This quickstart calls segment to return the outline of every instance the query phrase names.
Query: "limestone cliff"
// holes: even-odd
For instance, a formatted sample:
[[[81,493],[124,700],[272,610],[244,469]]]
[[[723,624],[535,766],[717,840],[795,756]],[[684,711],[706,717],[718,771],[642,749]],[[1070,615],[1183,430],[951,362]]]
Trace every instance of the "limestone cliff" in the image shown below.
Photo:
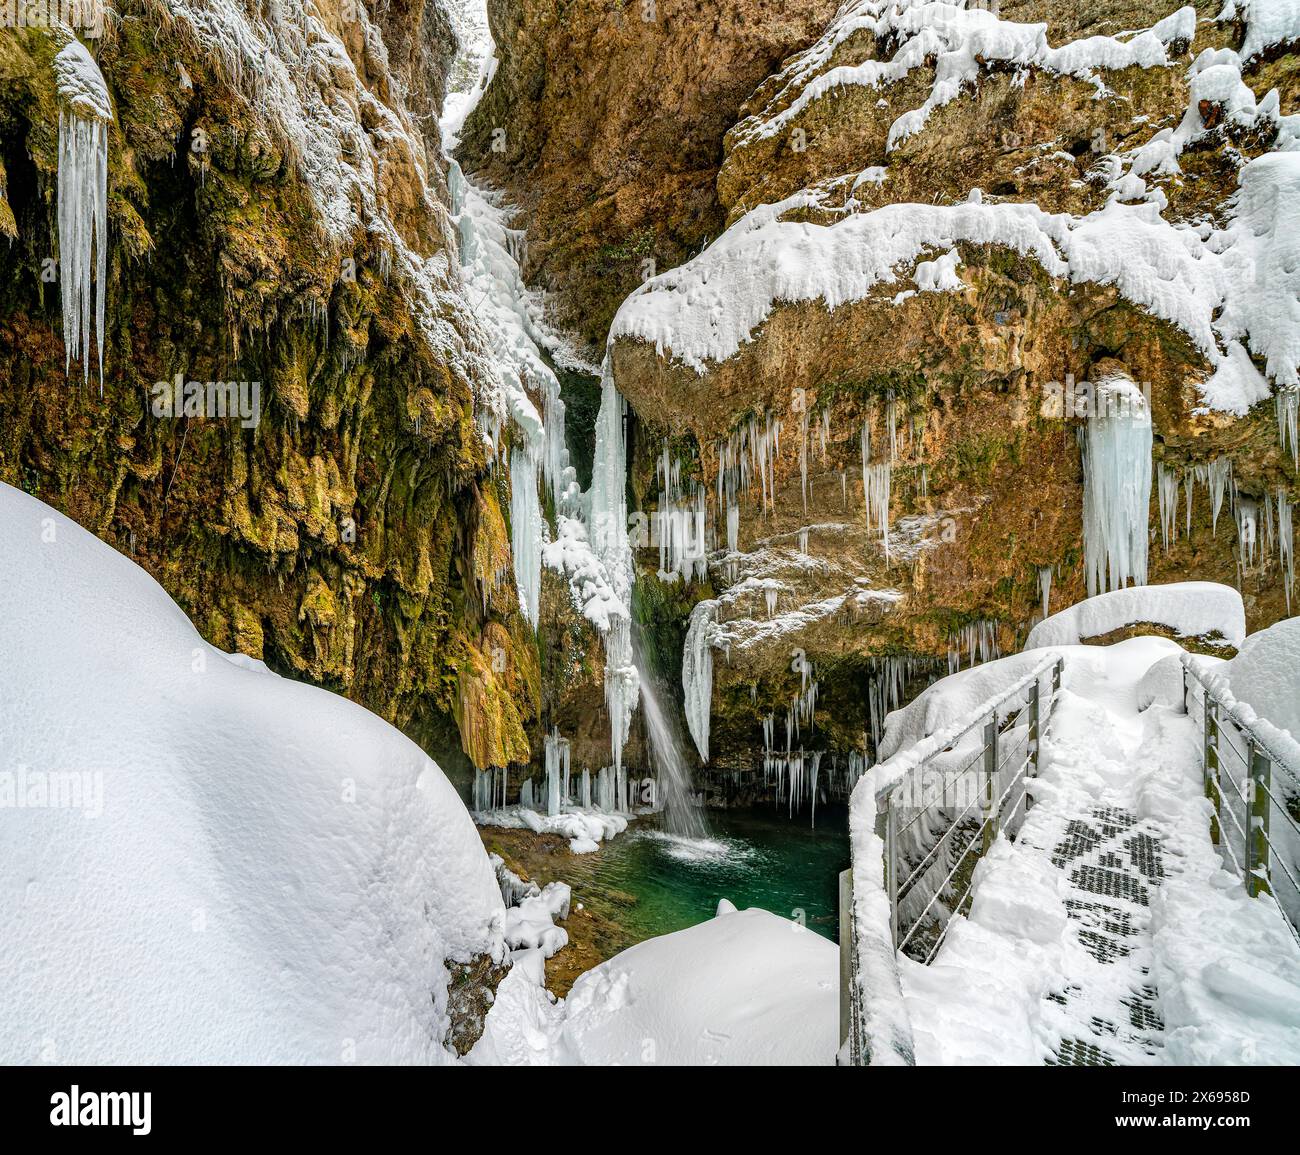
[[[1286,557],[1277,528],[1300,494],[1292,448],[1282,444],[1275,409],[1295,393],[1295,352],[1266,321],[1265,300],[1285,326],[1292,292],[1261,249],[1197,297],[1199,281],[1232,247],[1288,233],[1297,208],[1292,180],[1298,59],[1284,42],[1249,49],[1249,8],[1237,22],[1169,3],[1006,4],[997,12],[935,4],[894,5],[847,2],[821,38],[758,86],[729,133],[716,188],[730,228],[708,251],[632,294],[614,322],[613,375],[642,425],[636,480],[648,508],[666,501],[653,461],[664,445],[709,499],[709,580],[682,598],[719,597],[713,700],[715,765],[750,766],[762,716],[797,703],[807,661],[821,686],[815,721],[834,749],[862,747],[888,654],[946,656],[1017,647],[1042,604],[1041,572],[1050,571],[1053,610],[1085,597],[1079,412],[1068,403],[1081,384],[1127,377],[1149,391],[1154,431],[1149,580],[1205,578],[1242,586],[1252,630],[1288,614]],[[728,552],[719,469],[733,479],[741,458],[748,474],[740,487],[738,548]],[[863,427],[876,471],[863,468]],[[1041,222],[1055,240],[1027,239]]]
[[[720,231],[723,219],[715,187],[723,137],[747,96],[784,56],[813,40],[835,8],[833,0],[639,0],[616,4],[546,0],[488,0],[488,14],[499,61],[490,86],[467,125],[460,154],[467,168],[508,191],[528,229],[527,278],[551,291],[549,306],[559,326],[575,333],[600,356],[609,322],[621,300],[652,269],[678,265]]]

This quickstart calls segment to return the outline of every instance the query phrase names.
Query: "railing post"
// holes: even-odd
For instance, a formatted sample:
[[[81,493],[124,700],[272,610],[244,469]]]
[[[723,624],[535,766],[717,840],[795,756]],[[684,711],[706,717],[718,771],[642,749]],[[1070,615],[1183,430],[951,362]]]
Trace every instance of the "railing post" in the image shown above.
[[[855,1029],[853,1018],[854,1010],[852,993],[855,969],[853,957],[852,867],[841,872],[839,876],[839,901],[840,1025],[841,1051],[847,1042],[850,1062],[856,1063]]]
[[[994,840],[996,817],[994,813],[995,798],[997,797],[995,783],[997,769],[998,737],[997,715],[995,709],[993,715],[984,727],[984,774],[985,778],[984,823],[982,845],[982,853],[987,854]]]
[[[896,819],[895,812],[889,797],[884,797],[878,805],[884,807],[877,810],[876,831],[883,844],[883,880],[890,907],[890,928],[892,944],[896,947],[899,939],[897,847],[896,846]]]
[[[1203,693],[1204,734],[1204,769],[1205,795],[1212,802],[1213,810],[1211,817],[1210,834],[1212,843],[1217,846],[1221,840],[1221,824],[1220,819],[1221,793],[1219,783],[1218,727],[1217,706],[1206,689]]]
[[[1063,659],[1058,657],[1053,667],[1052,676],[1053,702],[1061,687],[1061,677],[1063,665]]]
[[[1032,773],[1026,775],[1026,779],[1031,776],[1036,778],[1039,768],[1040,702],[1040,692],[1039,679],[1035,678],[1031,688],[1029,728],[1027,742],[1030,767],[1032,767]],[[1024,791],[1024,809],[1026,813],[1031,806],[1032,801],[1026,780]]]
[[[1249,757],[1249,773],[1246,847],[1245,856],[1245,878],[1248,895],[1272,894],[1270,872],[1268,827],[1269,829],[1269,795],[1271,772],[1271,760],[1259,747],[1252,736],[1247,735],[1247,746]]]

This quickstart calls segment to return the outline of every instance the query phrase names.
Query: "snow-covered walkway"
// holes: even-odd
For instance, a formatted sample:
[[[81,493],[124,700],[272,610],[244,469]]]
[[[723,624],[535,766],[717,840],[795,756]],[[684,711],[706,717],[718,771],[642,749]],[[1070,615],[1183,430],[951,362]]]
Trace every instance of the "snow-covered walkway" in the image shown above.
[[[1295,1062],[1300,1056],[1300,955],[1273,900],[1248,898],[1238,877],[1225,871],[1209,837],[1209,805],[1204,797],[1197,726],[1182,710],[1176,644],[1157,638],[1137,638],[1112,647],[1066,647],[1065,679],[1043,745],[1039,777],[1031,784],[1034,803],[1014,841],[1001,837],[977,869],[970,916],[955,920],[937,956],[929,967],[900,956],[900,980],[918,1063],[1114,1064]]]

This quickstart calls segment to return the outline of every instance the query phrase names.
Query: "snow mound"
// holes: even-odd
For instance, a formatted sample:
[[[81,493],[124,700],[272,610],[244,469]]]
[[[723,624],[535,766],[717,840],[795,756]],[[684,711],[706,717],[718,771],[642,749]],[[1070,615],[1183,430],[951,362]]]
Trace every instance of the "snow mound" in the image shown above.
[[[140,568],[54,510],[10,487],[0,485],[0,701],[0,808],[6,867],[0,896],[6,1004],[0,1023],[0,1061],[100,1063],[446,1062],[448,960],[503,953],[504,906],[487,856],[461,801],[436,764],[392,726],[341,697],[248,667],[204,642],[169,596]]]
[[[1275,726],[1288,731],[1293,739],[1300,743],[1300,617],[1292,617],[1249,636],[1241,645],[1239,654],[1228,663],[1225,671],[1233,696]]]
[[[516,964],[499,989],[481,1040],[468,1057],[471,1063],[521,1065],[797,1065],[833,1064],[839,1040],[838,948],[803,926],[759,909],[738,910],[720,902],[718,916],[697,926],[644,941],[579,977],[567,999],[554,1004],[540,985],[540,973]]]
[[[1025,644],[1025,651],[1046,647],[1077,645],[1085,638],[1100,636],[1132,624],[1151,623],[1166,626],[1184,638],[1221,633],[1229,645],[1240,646],[1246,634],[1244,608],[1240,594],[1230,587],[1211,582],[1187,582],[1124,588],[1089,598],[1038,623],[1030,632]]]

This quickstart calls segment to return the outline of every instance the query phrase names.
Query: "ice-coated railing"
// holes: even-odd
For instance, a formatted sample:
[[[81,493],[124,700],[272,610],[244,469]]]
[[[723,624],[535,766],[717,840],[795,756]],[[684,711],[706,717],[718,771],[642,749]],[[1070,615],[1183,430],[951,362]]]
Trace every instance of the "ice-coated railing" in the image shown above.
[[[1300,882],[1295,874],[1300,858],[1300,745],[1287,733],[1258,717],[1250,707],[1235,700],[1226,679],[1202,667],[1193,654],[1182,654],[1183,700],[1188,716],[1202,728],[1201,756],[1206,796],[1213,805],[1210,834],[1226,865],[1232,865],[1251,897],[1273,896],[1295,937],[1300,943]]]
[[[952,725],[900,751],[871,768],[856,787],[849,810],[853,866],[841,876],[841,1063],[852,1065],[913,1063],[913,1045],[898,978],[898,952],[928,964],[937,954],[953,918],[969,910],[975,865],[1001,833],[1014,837],[1032,800],[1025,779],[1037,772],[1039,739],[1060,689],[1064,659],[1051,652],[1021,678]]]

